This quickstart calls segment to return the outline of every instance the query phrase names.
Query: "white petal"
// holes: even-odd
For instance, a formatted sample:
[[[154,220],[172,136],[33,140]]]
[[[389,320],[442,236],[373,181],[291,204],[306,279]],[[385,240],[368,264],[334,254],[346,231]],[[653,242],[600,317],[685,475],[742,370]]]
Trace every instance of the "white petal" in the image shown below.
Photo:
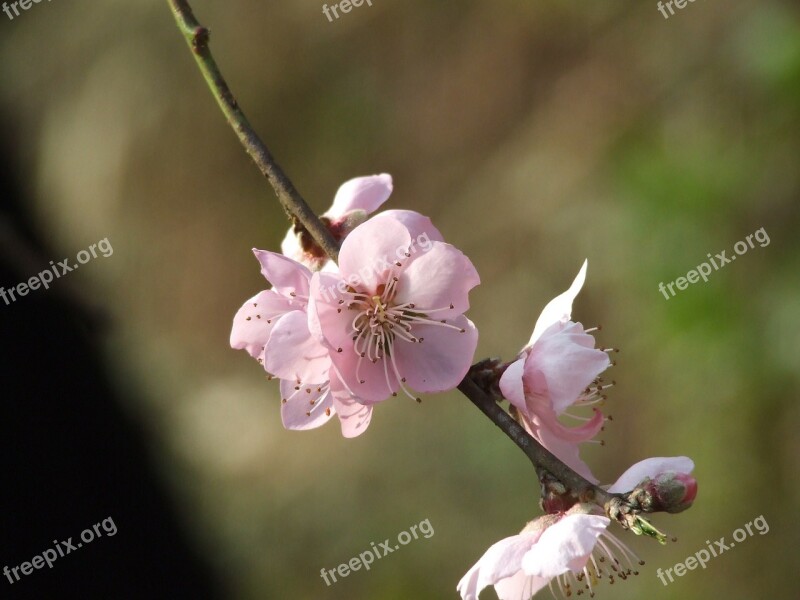
[[[609,487],[608,492],[617,493],[627,492],[633,490],[636,485],[648,478],[654,478],[658,475],[666,472],[691,473],[694,468],[694,463],[689,457],[655,457],[646,459],[635,464],[625,471],[614,484]]]
[[[532,346],[541,335],[546,330],[552,325],[559,322],[566,322],[571,319],[572,303],[581,289],[585,281],[586,274],[588,263],[588,258],[583,264],[578,274],[568,290],[551,300],[544,308],[537,321],[531,337],[527,346]]]

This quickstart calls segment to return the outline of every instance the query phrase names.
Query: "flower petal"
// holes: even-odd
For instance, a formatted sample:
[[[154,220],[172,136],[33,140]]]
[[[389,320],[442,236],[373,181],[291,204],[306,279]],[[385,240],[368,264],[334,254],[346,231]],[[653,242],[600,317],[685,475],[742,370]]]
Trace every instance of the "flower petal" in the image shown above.
[[[468,292],[480,283],[479,275],[471,262],[462,252],[451,245],[441,242],[431,242],[431,249],[423,254],[412,257],[399,276],[398,291],[395,299],[396,303],[414,303],[417,311],[436,310],[431,316],[436,319],[447,319],[465,312],[469,309]]]
[[[379,283],[386,283],[390,274],[399,268],[394,265],[410,249],[411,237],[405,226],[395,219],[378,215],[355,228],[343,241],[339,257],[339,269],[342,279],[352,286],[366,293],[373,294]]]
[[[579,452],[579,444],[575,442],[567,441],[557,435],[549,428],[541,424],[535,416],[531,421],[523,416],[523,423],[531,434],[549,451],[577,473],[592,483],[596,484],[600,481],[594,476],[586,463],[580,459]]]
[[[333,414],[333,408],[332,395],[327,387],[309,387],[296,390],[296,384],[287,380],[281,380],[280,385],[282,399],[281,410],[282,423],[287,430],[306,430],[319,427],[327,422]]]
[[[571,317],[572,307],[572,303],[584,284],[588,263],[587,259],[583,264],[578,274],[568,290],[551,300],[545,307],[539,317],[534,328],[532,335],[527,346],[532,346],[549,327],[556,323],[569,321]]]
[[[463,600],[477,600],[480,593],[484,588],[516,574],[521,568],[522,557],[536,544],[542,532],[530,532],[508,537],[493,544],[478,561],[461,579],[457,588]]]
[[[523,377],[526,391],[529,395],[538,395],[548,397],[556,413],[560,415],[577,400],[580,395],[598,375],[610,366],[610,360],[605,352],[594,348],[594,337],[585,333],[581,324],[568,322],[563,328],[551,325],[530,349],[525,365],[525,369]]]
[[[261,266],[261,273],[273,287],[275,291],[285,296],[293,294],[304,297],[308,296],[309,282],[312,273],[303,265],[278,253],[260,250],[254,248],[253,251]]]
[[[523,376],[525,363],[525,359],[521,358],[508,365],[501,377],[499,383],[500,390],[505,398],[518,409],[527,413],[527,407],[525,397],[523,382]]]
[[[337,220],[353,210],[363,210],[368,214],[377,210],[391,195],[393,188],[392,175],[382,174],[351,179],[340,186],[336,194],[332,205],[325,215],[333,220]]]
[[[235,349],[245,349],[254,359],[263,358],[263,353],[276,319],[284,313],[293,309],[292,303],[272,290],[266,290],[259,293],[244,303],[234,316],[230,339],[230,346]]]
[[[538,541],[522,558],[522,567],[526,574],[550,579],[571,570],[577,572],[585,565],[595,546],[600,535],[604,533],[611,521],[606,517],[597,515],[573,514],[564,517],[544,531]]]
[[[362,404],[348,394],[341,385],[336,374],[332,372],[331,388],[333,391],[333,404],[340,421],[342,435],[346,438],[354,438],[365,432],[371,422],[372,410],[372,406]]]
[[[524,571],[520,570],[515,575],[497,582],[494,586],[499,599],[502,600],[528,600],[534,594],[548,585],[550,579],[527,575]]]
[[[275,324],[264,352],[264,364],[266,371],[280,378],[297,382],[318,384],[328,381],[331,362],[328,349],[319,342],[309,331],[306,311],[296,310],[282,316]]]
[[[472,364],[478,339],[478,332],[473,323],[462,314],[447,323],[465,331],[434,325],[422,325],[413,327],[413,334],[425,341],[418,343],[396,340],[393,347],[396,354],[396,363],[400,376],[405,378],[409,386],[417,391],[430,393],[446,391],[455,388],[464,377]]]
[[[392,217],[401,222],[409,231],[416,244],[412,245],[412,252],[416,247],[424,253],[431,248],[427,244],[432,241],[438,241],[443,242],[444,238],[440,232],[433,224],[430,218],[415,211],[398,209],[383,211],[380,216]]]
[[[646,459],[636,463],[624,472],[608,489],[609,492],[616,493],[627,492],[633,490],[639,483],[648,478],[654,478],[661,473],[672,472],[690,474],[694,468],[694,462],[688,457],[680,456],[678,457],[655,457]]]

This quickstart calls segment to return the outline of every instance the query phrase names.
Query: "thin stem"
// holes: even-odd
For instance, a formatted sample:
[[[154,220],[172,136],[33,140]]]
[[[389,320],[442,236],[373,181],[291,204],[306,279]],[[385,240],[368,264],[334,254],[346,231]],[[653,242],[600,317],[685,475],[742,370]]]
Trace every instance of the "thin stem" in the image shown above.
[[[227,121],[234,130],[240,141],[261,172],[269,181],[283,207],[291,217],[302,225],[332,260],[336,261],[338,257],[338,244],[326,227],[322,224],[275,160],[264,143],[253,129],[229,88],[212,55],[209,46],[209,30],[198,23],[187,0],[167,0],[179,27],[192,51],[199,68]]]
[[[546,449],[477,385],[468,375],[459,384],[458,389],[524,452],[538,472],[543,469],[548,472],[578,496],[587,501],[592,501],[600,505],[604,506],[617,496],[593,484],[577,473]]]
[[[336,261],[338,257],[338,245],[324,225],[299,194],[290,180],[277,164],[265,145],[254,131],[239,107],[212,56],[208,45],[209,31],[197,22],[187,0],[167,0],[178,24],[191,48],[200,69],[228,122],[234,129],[241,142],[260,170],[269,180],[283,206],[311,235],[332,260]],[[586,480],[548,451],[477,385],[468,374],[457,388],[509,437],[528,457],[538,472],[543,470],[549,472],[568,488],[587,501],[593,501],[603,506],[619,497],[606,491]]]

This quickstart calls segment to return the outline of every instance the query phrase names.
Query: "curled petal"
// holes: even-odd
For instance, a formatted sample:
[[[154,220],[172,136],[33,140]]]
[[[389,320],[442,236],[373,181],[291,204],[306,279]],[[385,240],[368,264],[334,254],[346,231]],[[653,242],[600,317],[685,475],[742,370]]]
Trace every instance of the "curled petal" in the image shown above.
[[[551,300],[545,307],[538,319],[527,346],[532,346],[549,327],[557,323],[564,323],[571,319],[572,303],[584,284],[588,263],[587,259],[583,264],[578,274],[568,290]]]

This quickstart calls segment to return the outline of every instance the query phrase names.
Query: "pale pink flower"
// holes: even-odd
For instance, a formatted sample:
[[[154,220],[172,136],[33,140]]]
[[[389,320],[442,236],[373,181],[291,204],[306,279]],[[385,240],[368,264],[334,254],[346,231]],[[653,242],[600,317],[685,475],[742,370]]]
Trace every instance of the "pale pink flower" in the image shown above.
[[[329,348],[333,366],[345,388],[365,405],[380,402],[401,390],[414,399],[408,388],[421,392],[439,392],[454,388],[468,372],[477,343],[477,329],[463,314],[469,307],[468,292],[480,282],[472,263],[459,250],[444,242],[426,217],[409,211],[388,211],[369,220],[350,233],[341,246],[338,272],[316,272],[312,279],[309,314],[312,329]]]
[[[578,443],[592,439],[604,424],[604,417],[598,409],[582,426],[567,427],[558,420],[570,407],[595,405],[600,398],[603,387],[599,383],[598,376],[611,364],[606,352],[595,348],[595,340],[580,323],[571,322],[572,304],[585,280],[587,261],[582,267],[569,289],[552,300],[545,307],[536,323],[532,336],[516,360],[510,364],[501,377],[499,384],[504,397],[517,409],[527,430],[541,443],[569,466],[595,484],[597,480],[579,456]]]
[[[230,340],[231,346],[236,349],[244,349],[260,363],[271,376],[280,377],[281,403],[281,416],[284,427],[293,430],[305,430],[321,426],[335,414],[339,417],[344,437],[353,437],[363,432],[369,424],[371,409],[353,401],[330,370],[331,362],[328,351],[309,331],[307,309],[311,272],[304,266],[280,254],[254,249],[254,253],[260,264],[262,274],[273,287],[259,293],[244,304],[234,317]]]
[[[508,537],[492,545],[473,567],[466,573],[457,586],[463,600],[477,600],[481,591],[492,584],[500,600],[528,600],[537,592],[548,585],[553,593],[557,587],[563,597],[571,597],[586,592],[593,597],[595,585],[606,579],[612,583],[618,578],[623,580],[638,573],[635,566],[645,564],[622,541],[607,531],[610,521],[597,505],[578,503],[564,513],[544,515],[533,520],[517,535]],[[641,483],[659,479],[668,474],[687,475],[693,468],[692,460],[684,457],[646,459],[630,467],[608,490],[614,492],[629,491]]]
[[[495,543],[463,577],[457,587],[463,600],[477,600],[481,591],[489,585],[493,585],[500,600],[527,600],[547,585],[554,591],[553,580],[565,597],[574,594],[573,590],[590,588],[603,576],[614,577],[610,564],[627,578],[628,572],[634,572],[633,563],[634,555],[606,530],[610,521],[596,505],[576,504],[566,513],[555,515],[545,515],[532,521],[518,534]],[[626,566],[615,556],[621,553],[630,566]]]
[[[341,185],[336,194],[332,205],[320,218],[330,231],[336,241],[341,242],[352,229],[366,220],[367,216],[377,210],[391,195],[393,188],[392,178],[388,173],[352,179]],[[281,245],[282,253],[316,271],[330,264],[328,257],[318,248],[309,234],[298,228],[291,228],[287,233]]]

